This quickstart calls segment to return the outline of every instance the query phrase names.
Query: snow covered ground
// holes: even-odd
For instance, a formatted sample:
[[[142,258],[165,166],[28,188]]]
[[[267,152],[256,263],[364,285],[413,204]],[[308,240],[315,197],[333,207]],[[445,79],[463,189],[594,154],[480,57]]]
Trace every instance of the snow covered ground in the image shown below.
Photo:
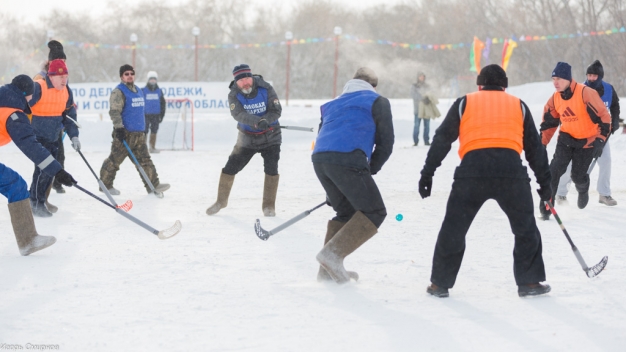
[[[443,217],[455,167],[459,162],[455,146],[435,176],[432,197],[422,201],[417,192],[417,183],[428,149],[422,145],[412,148],[412,108],[410,100],[392,101],[397,141],[392,157],[376,178],[390,213],[377,235],[346,260],[347,268],[358,271],[362,280],[343,286],[316,282],[318,266],[315,257],[322,245],[327,220],[333,215],[327,206],[265,242],[256,237],[252,227],[257,217],[268,230],[324,200],[324,193],[313,172],[309,152],[314,133],[284,131],[276,218],[263,218],[261,208],[263,173],[261,156],[256,156],[236,178],[228,206],[214,217],[205,216],[205,210],[215,199],[219,174],[233,146],[237,131],[228,113],[196,117],[196,152],[165,152],[152,156],[162,181],[173,184],[163,200],[146,194],[131,161],[124,162],[114,185],[123,193],[115,198],[121,203],[130,198],[134,204],[131,214],[162,230],[180,219],[184,227],[179,235],[164,242],[76,189],[68,189],[66,195],[52,193],[50,201],[61,209],[52,218],[35,220],[40,234],[57,236],[58,244],[28,257],[19,256],[7,211],[0,211],[3,234],[0,239],[0,350],[29,343],[58,345],[61,351],[340,351],[623,351],[626,344],[626,262],[623,255],[626,242],[626,136],[613,136],[613,195],[620,205],[610,208],[597,203],[597,171],[593,173],[590,205],[582,211],[575,207],[576,192],[569,193],[573,204],[556,208],[588,264],[595,264],[605,255],[610,256],[607,268],[598,278],[588,279],[579,266],[556,221],[540,222],[548,281],[554,290],[542,298],[518,299],[512,272],[513,239],[508,222],[494,201],[486,203],[469,231],[466,254],[457,282],[448,300],[427,296],[433,248]],[[97,171],[109,151],[111,124],[96,117],[81,116],[83,153]],[[281,120],[284,125],[317,126],[319,101],[291,101]],[[510,89],[529,103],[538,124],[542,107],[552,90],[544,82]],[[96,193],[98,186],[85,164],[67,143],[66,169],[86,188]],[[13,145],[0,149],[0,161],[18,171],[30,182],[32,166]],[[444,115],[450,102],[443,99],[440,107]],[[432,122],[432,134],[442,119]],[[403,214],[404,220],[396,221],[395,214]]]

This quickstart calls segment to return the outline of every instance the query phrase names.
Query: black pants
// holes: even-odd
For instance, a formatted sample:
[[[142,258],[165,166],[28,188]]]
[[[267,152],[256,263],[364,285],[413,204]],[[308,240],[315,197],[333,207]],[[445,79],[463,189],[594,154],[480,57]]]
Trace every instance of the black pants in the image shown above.
[[[235,175],[245,167],[256,153],[260,153],[264,160],[264,168],[265,174],[272,176],[278,175],[278,162],[280,158],[280,144],[275,145],[271,145],[267,147],[259,149],[246,148],[236,145],[233,150],[225,166],[222,170],[223,173],[230,175]]]
[[[508,217],[512,231],[515,236],[515,242],[513,254],[514,260],[514,274],[517,285],[536,283],[545,281],[545,271],[542,255],[542,247],[541,236],[535,222],[532,195],[528,179],[494,178],[459,178],[454,181],[448,202],[445,217],[439,233],[434,254],[431,282],[438,286],[448,288],[453,287],[462,261],[465,249],[465,237],[473,220],[485,201],[492,199],[496,200],[500,207]]]
[[[151,134],[157,134],[161,120],[159,115],[145,115],[145,133],[151,132]]]
[[[32,183],[29,190],[30,194],[30,199],[32,202],[36,202],[41,205],[45,204],[46,198],[46,193],[48,189],[51,185],[54,177],[49,175],[45,173],[36,165],[35,166]],[[49,151],[52,156],[56,159],[58,155],[58,140],[51,142],[38,138],[37,140],[45,149]]]
[[[589,167],[593,159],[593,148],[588,148],[570,147],[558,141],[554,155],[550,164],[552,196],[555,197],[557,191],[560,178],[566,171],[570,161],[572,163],[571,178],[578,192],[583,193],[588,192],[590,184],[590,179],[587,173]]]
[[[64,167],[64,163],[65,157],[64,151],[63,138],[64,133],[65,132],[61,131],[58,142],[58,157],[56,158],[59,163],[60,163],[62,167]],[[53,182],[53,188],[58,189],[62,188],[62,184],[55,178]]]
[[[387,214],[385,206],[378,188],[370,173],[367,169],[359,169],[333,164],[314,162],[314,169],[337,215],[332,219],[344,223],[350,220],[357,211],[361,211],[377,228],[381,226]]]

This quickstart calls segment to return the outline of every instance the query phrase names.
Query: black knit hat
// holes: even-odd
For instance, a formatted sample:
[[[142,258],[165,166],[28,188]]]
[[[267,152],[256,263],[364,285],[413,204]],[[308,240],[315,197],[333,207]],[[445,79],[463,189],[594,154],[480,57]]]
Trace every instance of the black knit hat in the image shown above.
[[[604,72],[603,67],[599,60],[595,60],[587,69],[586,74],[593,74],[598,75],[598,80],[602,80],[604,75]]]
[[[34,85],[33,81],[29,76],[22,74],[17,76],[12,80],[11,84],[18,88],[23,94],[24,96],[28,96],[33,94],[34,92]]]
[[[504,70],[499,65],[495,64],[491,64],[486,66],[482,68],[476,82],[480,86],[487,86],[492,85],[499,86],[504,88],[508,88],[508,79]]]
[[[568,63],[564,62],[558,62],[552,73],[552,77],[556,77],[564,79],[572,82],[571,67]]]
[[[247,77],[252,77],[251,69],[250,69],[249,65],[245,64],[242,64],[234,67],[233,71],[234,81],[238,81],[240,79]]]
[[[50,49],[50,51],[48,57],[48,61],[52,61],[56,59],[61,59],[65,60],[66,58],[63,47],[61,43],[55,40],[51,40],[47,45]]]
[[[121,66],[119,70],[120,77],[122,77],[124,73],[128,71],[133,71],[131,72],[135,73],[134,69],[131,65],[127,64],[125,64]]]

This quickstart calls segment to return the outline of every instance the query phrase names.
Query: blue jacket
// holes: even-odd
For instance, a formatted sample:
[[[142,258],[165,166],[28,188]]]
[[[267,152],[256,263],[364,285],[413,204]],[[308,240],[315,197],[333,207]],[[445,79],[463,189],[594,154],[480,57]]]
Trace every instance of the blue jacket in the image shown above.
[[[30,112],[30,108],[23,95],[18,88],[10,84],[0,87],[0,107],[7,107],[21,110],[25,112],[16,112],[9,117],[6,122],[6,129],[16,146],[38,167],[48,175],[53,176],[62,169],[61,165],[52,156],[36,139],[35,132],[26,114]]]
[[[145,115],[159,115],[159,117],[164,116],[165,111],[165,101],[162,90],[155,84],[153,88],[147,85],[142,89],[144,95],[145,103]]]
[[[72,90],[66,85],[69,95],[66,105],[66,109],[56,117],[43,117],[33,116],[32,121],[32,125],[36,133],[37,137],[42,138],[47,141],[52,142],[58,140],[60,132],[64,128],[70,138],[79,136],[78,127],[70,120],[65,116],[68,116],[75,120],[77,120],[76,110],[74,104]],[[35,82],[34,87],[34,93],[29,105],[34,106],[38,103],[42,95],[41,86]],[[48,89],[54,88],[48,76],[46,74],[45,79]]]

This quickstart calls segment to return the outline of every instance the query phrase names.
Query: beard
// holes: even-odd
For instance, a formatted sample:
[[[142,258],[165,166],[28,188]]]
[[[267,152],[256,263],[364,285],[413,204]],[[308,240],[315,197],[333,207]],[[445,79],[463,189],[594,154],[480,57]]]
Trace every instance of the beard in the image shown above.
[[[242,92],[247,95],[248,93],[249,95],[252,91],[252,87],[250,85],[249,87],[241,89]]]

